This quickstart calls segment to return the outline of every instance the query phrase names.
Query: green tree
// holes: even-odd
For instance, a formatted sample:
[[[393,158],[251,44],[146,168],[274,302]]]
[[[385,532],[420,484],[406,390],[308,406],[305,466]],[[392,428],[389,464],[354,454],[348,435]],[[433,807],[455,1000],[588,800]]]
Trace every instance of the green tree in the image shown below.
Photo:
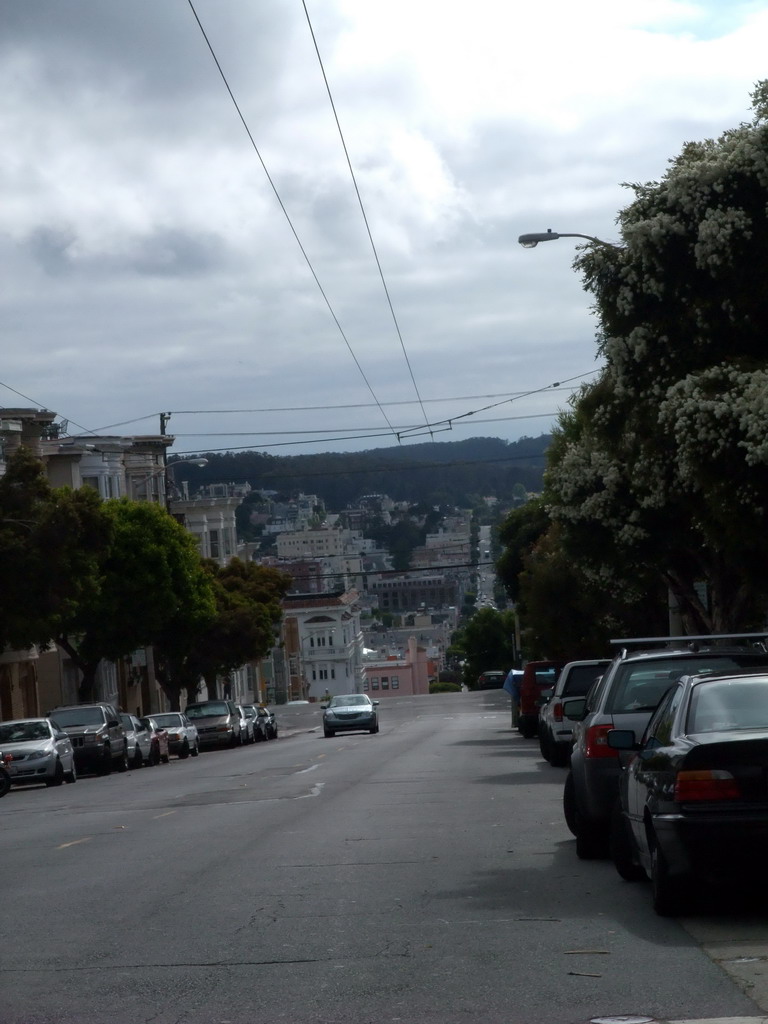
[[[453,636],[450,651],[453,657],[459,654],[464,663],[463,676],[465,684],[473,688],[481,672],[489,670],[503,670],[511,668],[514,663],[515,653],[515,634],[514,613],[510,611],[499,612],[490,608],[484,608],[477,611],[462,629]]]
[[[660,181],[633,185],[634,201],[619,214],[623,246],[587,244],[576,259],[599,318],[599,350],[606,364],[597,382],[583,389],[553,441],[545,485],[551,518],[563,525],[563,542],[572,556],[607,588],[631,575],[652,571],[678,599],[688,631],[739,630],[762,624],[768,599],[768,578],[762,568],[768,556],[765,517],[768,500],[768,443],[765,426],[768,385],[768,292],[764,286],[768,266],[768,84],[760,83],[753,94],[754,118],[716,139],[687,144]]]
[[[215,607],[210,582],[204,570],[195,539],[161,507],[152,503],[121,499],[103,502],[103,510],[112,527],[111,542],[100,563],[100,587],[80,602],[54,639],[81,670],[80,700],[92,699],[96,671],[102,658],[115,661],[141,646],[151,646],[170,629],[199,632],[214,617]]]
[[[46,478],[42,464],[29,449],[22,448],[9,459],[5,474],[0,479],[0,649],[7,645],[22,649],[34,645],[46,646],[65,630],[82,603],[94,599],[101,591],[101,563],[111,543],[113,528],[111,521],[104,514],[101,500],[93,489],[52,488]]]
[[[290,587],[290,577],[273,569],[234,558],[222,569],[213,561],[206,561],[203,567],[213,594],[215,613],[198,624],[174,621],[154,643],[157,674],[173,708],[178,710],[182,690],[186,690],[189,699],[194,699],[201,678],[205,678],[209,691],[213,694],[217,678],[229,676],[233,671],[247,662],[257,660],[266,655],[274,644],[282,612],[281,601]]]

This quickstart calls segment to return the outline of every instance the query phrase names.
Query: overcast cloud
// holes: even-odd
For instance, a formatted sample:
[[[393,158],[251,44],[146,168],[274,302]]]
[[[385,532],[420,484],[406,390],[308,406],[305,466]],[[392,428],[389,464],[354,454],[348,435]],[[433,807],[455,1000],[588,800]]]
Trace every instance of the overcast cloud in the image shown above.
[[[473,0],[305,0],[407,353],[398,338],[355,195],[301,0],[194,0],[194,5],[268,171],[347,340],[343,338],[305,261],[217,69],[188,0],[0,0],[0,308],[4,335],[0,406],[42,405],[68,420],[70,432],[156,433],[164,410],[179,452],[255,447],[276,453],[361,449],[397,444],[393,430],[453,418],[454,430],[434,434],[436,440],[539,434],[548,430],[570,394],[554,382],[578,383],[596,368],[594,325],[567,239],[524,251],[517,243],[519,233],[550,228],[616,240],[615,215],[632,197],[620,182],[658,179],[686,140],[715,136],[749,117],[749,92],[767,74],[768,2],[641,0]],[[491,410],[457,418],[514,395],[534,391]]]

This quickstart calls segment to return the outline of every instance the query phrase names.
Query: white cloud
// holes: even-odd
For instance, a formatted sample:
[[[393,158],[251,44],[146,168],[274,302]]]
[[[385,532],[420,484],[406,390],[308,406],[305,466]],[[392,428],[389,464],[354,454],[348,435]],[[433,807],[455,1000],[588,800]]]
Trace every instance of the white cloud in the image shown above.
[[[198,436],[180,449],[227,446],[199,435],[231,432],[231,445],[267,443],[274,435],[240,439],[234,432],[380,426],[382,419],[298,248],[194,20],[185,7],[140,0],[121,6],[94,0],[38,0],[10,7],[0,47],[0,189],[0,260],[7,287],[1,301],[8,343],[3,380],[71,420],[94,427],[168,410],[327,406],[329,412],[173,417],[172,428]],[[516,245],[519,232],[549,228],[614,238],[616,212],[630,197],[619,183],[658,177],[685,140],[719,133],[748,116],[748,92],[763,73],[768,4],[634,0],[432,2],[427,0],[316,0],[308,5],[365,207],[421,394],[430,398],[534,389],[594,369],[594,325],[566,243],[525,252]],[[278,191],[361,365],[381,400],[415,402],[414,391],[373,258],[302,10],[277,1],[198,0],[196,7]],[[514,415],[550,413],[566,399],[546,394],[514,403]],[[548,429],[549,421],[532,419],[482,431],[512,436]],[[472,398],[432,407],[443,417],[472,409]],[[395,408],[397,417],[418,418],[417,404]],[[332,408],[362,401],[368,411]]]

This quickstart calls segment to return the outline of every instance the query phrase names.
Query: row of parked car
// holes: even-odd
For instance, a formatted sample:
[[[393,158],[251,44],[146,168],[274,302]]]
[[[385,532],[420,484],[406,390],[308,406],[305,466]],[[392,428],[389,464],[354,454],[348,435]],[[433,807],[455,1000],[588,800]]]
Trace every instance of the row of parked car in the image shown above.
[[[559,664],[555,662],[529,663],[520,682],[519,731],[527,737],[538,735],[542,755],[553,765],[567,765],[563,794],[564,819],[576,839],[576,854],[583,859],[610,856],[622,878],[631,881],[650,878],[655,910],[662,915],[682,913],[705,892],[732,882],[761,877],[768,852],[768,634],[731,634],[714,636],[618,640],[616,657]]]
[[[274,713],[267,707],[253,704],[241,705],[228,700],[210,700],[190,703],[183,712],[165,712],[142,717],[120,712],[111,704],[97,703],[56,707],[43,717],[0,722],[0,763],[4,769],[0,781],[0,796],[5,795],[10,785],[41,784],[52,786],[76,782],[79,772],[102,774],[168,762],[172,754],[182,759],[198,756],[205,747],[233,747],[278,738],[278,727]]]

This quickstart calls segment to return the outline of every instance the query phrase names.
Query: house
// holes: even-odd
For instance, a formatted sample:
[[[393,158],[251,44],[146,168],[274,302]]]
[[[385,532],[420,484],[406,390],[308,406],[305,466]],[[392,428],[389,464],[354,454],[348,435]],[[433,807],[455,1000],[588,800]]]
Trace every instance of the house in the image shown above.
[[[411,636],[408,641],[407,652],[400,658],[379,659],[375,656],[365,658],[363,665],[363,691],[375,699],[384,699],[390,696],[409,696],[429,693],[430,674],[436,674],[428,658],[426,648],[419,646],[415,637]]]

